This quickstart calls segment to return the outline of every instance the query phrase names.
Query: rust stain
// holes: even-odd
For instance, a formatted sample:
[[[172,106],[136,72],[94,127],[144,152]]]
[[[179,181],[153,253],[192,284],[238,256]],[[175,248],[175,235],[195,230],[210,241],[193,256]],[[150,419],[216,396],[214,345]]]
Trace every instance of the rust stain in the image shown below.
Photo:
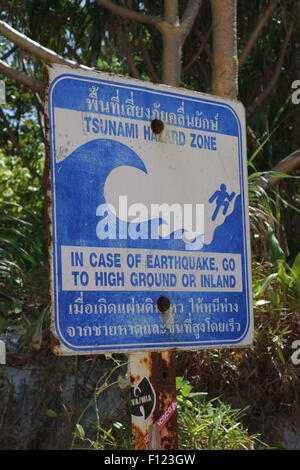
[[[156,406],[153,415],[153,422],[159,419],[176,397],[176,381],[175,358],[175,351],[169,350],[169,351],[160,353],[156,352],[151,354],[152,369],[149,379],[156,393]],[[177,423],[177,412],[175,412],[168,421],[165,426],[160,432],[160,449],[170,450],[174,450],[178,448]]]
[[[50,143],[50,130],[48,110],[48,101],[50,82],[50,77],[49,73],[50,65],[47,65],[44,70],[43,79],[43,90],[44,112],[45,138],[45,153],[46,157],[45,162],[45,179],[44,183],[46,207],[46,225],[48,245],[48,258],[49,286],[48,293],[50,309],[51,313],[50,318],[50,344],[52,352],[56,355],[61,355],[60,350],[61,345],[59,340],[55,334],[54,319],[53,314],[54,310],[53,285],[52,274],[53,252],[52,223],[52,205],[51,182],[51,177],[50,160],[51,156]]]
[[[135,376],[131,374],[130,377],[130,383],[132,387],[135,387],[140,381],[141,377],[139,375]]]
[[[174,450],[178,448],[178,443],[177,422],[177,411],[175,411],[175,412],[167,423],[165,427],[161,430],[160,438],[161,444],[160,443],[160,448],[166,450]]]
[[[141,365],[145,364],[148,368],[150,371],[151,367],[151,357],[150,359],[148,355],[145,355],[145,356],[141,358],[139,362],[140,362]]]
[[[50,344],[52,352],[57,355],[60,355],[60,343],[57,337],[51,332],[50,333]]]
[[[156,399],[154,410],[146,421],[140,418],[132,417],[133,444],[133,449],[140,450],[144,449],[153,450],[151,444],[161,450],[176,450],[178,447],[177,422],[177,411],[169,415],[169,413],[165,414],[172,403],[176,398],[176,376],[175,361],[176,349],[166,351],[141,353],[139,358],[132,358],[130,378],[132,387],[136,386],[145,375],[153,387]],[[150,438],[149,447],[144,441],[144,437],[147,432],[151,435],[152,425],[163,416],[167,419],[165,425],[159,432],[158,441],[154,438],[154,442]]]

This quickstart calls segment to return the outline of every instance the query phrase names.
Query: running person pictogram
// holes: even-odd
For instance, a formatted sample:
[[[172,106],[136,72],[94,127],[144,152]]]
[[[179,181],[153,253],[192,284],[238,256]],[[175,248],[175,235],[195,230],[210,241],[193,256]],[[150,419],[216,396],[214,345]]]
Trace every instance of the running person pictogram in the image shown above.
[[[216,207],[212,216],[212,218],[213,222],[216,218],[218,214],[221,207],[223,206],[223,215],[225,215],[226,214],[229,207],[229,203],[232,201],[235,195],[235,192],[233,192],[229,195],[226,190],[227,189],[225,184],[221,184],[220,186],[220,190],[216,190],[214,194],[210,197],[209,202],[210,203],[212,203],[215,199],[216,201]]]

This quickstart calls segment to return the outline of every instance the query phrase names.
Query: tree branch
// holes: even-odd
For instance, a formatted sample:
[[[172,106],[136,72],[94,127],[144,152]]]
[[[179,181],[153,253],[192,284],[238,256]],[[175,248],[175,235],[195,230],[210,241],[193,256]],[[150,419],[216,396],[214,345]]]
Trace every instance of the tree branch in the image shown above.
[[[169,23],[167,24],[173,26],[177,26],[179,25],[178,6],[178,0],[164,0],[164,16],[163,14],[164,19],[164,23]]]
[[[160,83],[160,79],[158,74],[152,62],[147,48],[145,45],[143,38],[140,35],[139,40],[139,45],[141,49],[145,62],[147,65],[153,82],[158,83]]]
[[[98,3],[113,13],[128,19],[148,24],[157,24],[157,23],[162,21],[161,17],[156,17],[148,15],[143,14],[123,7],[115,4],[113,1],[109,0],[97,0]]]
[[[285,39],[281,48],[278,60],[273,74],[271,79],[266,87],[258,97],[254,100],[252,105],[248,107],[247,112],[248,119],[254,111],[256,107],[257,107],[266,99],[273,89],[280,75],[282,66],[284,59],[286,50],[292,34],[294,26],[294,18],[292,18],[286,35]]]
[[[202,0],[189,0],[182,17],[180,22],[181,26],[185,29],[186,33],[187,36],[191,30],[202,3]]]
[[[60,39],[62,41],[68,52],[68,54],[73,56],[77,62],[78,63],[80,63],[81,60],[77,53],[75,49],[71,47],[65,39],[65,38],[61,36]]]
[[[185,66],[182,71],[183,74],[187,73],[190,69],[194,63],[199,57],[203,51],[206,46],[208,40],[211,33],[212,28],[211,27],[203,40],[200,45],[197,51],[187,64]]]
[[[279,162],[273,169],[272,171],[289,174],[300,166],[300,148],[299,148]]]
[[[0,19],[0,33],[17,46],[24,50],[28,51],[31,55],[35,56],[44,61],[48,63],[56,63],[65,65],[77,68],[82,68],[87,70],[91,70],[90,68],[80,65],[73,61],[66,59],[47,48],[32,40],[16,30],[6,23]]]
[[[205,38],[201,32],[196,28],[194,30],[196,35],[198,38],[200,42],[204,41],[204,46],[207,57],[210,62],[212,59],[212,52],[210,46],[206,40],[205,42]],[[212,32],[212,25],[210,28],[210,35]]]
[[[0,61],[0,73],[2,73],[13,80],[23,84],[26,87],[36,92],[41,94],[43,91],[43,85],[41,81],[34,78],[32,78],[27,75],[23,73],[18,71],[1,60]]]
[[[239,68],[241,68],[245,62],[247,57],[256,41],[261,31],[279,2],[279,0],[272,0],[268,7],[265,11],[264,13],[258,21],[256,26],[245,47],[239,59]]]
[[[256,151],[260,146],[260,143],[259,143],[253,130],[249,125],[247,125],[246,130],[247,136],[249,141]],[[263,158],[263,154],[261,150],[259,152],[258,150],[258,155],[262,158]]]
[[[300,167],[300,149],[298,149],[292,153],[279,162],[275,166],[271,171],[275,173],[279,173],[288,175],[298,168]],[[269,183],[274,185],[285,179],[281,177],[275,175],[268,177]],[[257,184],[265,190],[269,189],[268,182],[264,181],[258,181]]]
[[[17,47],[18,46],[13,46],[10,50],[5,53],[0,59],[2,60],[6,60],[12,53],[16,51]]]
[[[138,71],[133,58],[132,56],[132,52],[130,44],[124,34],[122,28],[122,26],[118,22],[117,28],[122,48],[124,49],[126,59],[129,67],[130,73],[133,77],[137,79],[141,79],[141,77]]]

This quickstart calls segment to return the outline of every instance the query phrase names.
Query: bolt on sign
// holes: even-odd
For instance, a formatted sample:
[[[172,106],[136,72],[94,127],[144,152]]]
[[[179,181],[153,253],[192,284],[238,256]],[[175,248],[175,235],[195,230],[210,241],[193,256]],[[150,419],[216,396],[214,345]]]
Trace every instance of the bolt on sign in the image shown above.
[[[248,211],[245,122],[244,108],[240,102],[182,89],[138,81],[119,76],[52,65],[47,68],[45,110],[48,123],[49,201],[53,352],[57,354],[94,354],[108,352],[160,351],[170,349],[188,349],[247,346],[252,342],[253,330]]]

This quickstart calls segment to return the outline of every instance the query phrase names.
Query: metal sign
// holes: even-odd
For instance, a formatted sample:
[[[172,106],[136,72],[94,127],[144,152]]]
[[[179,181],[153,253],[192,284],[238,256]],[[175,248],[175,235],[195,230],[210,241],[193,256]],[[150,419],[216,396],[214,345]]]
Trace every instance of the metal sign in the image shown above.
[[[114,75],[83,71],[56,65],[47,68],[46,107],[51,174],[50,235],[53,351],[57,354],[88,354],[150,350],[187,349],[245,346],[251,344],[253,332],[247,182],[245,120],[242,103],[187,90],[152,84]]]

